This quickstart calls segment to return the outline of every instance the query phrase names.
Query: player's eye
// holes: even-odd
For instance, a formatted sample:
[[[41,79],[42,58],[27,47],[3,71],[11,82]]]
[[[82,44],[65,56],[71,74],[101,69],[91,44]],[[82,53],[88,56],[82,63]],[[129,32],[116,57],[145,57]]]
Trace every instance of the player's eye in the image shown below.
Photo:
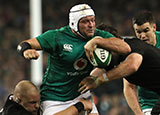
[[[138,34],[142,33],[140,32],[142,31],[137,31]]]
[[[28,103],[32,104],[36,104],[38,102],[33,101]]]
[[[148,28],[143,30],[145,31],[144,32],[146,33],[150,30]]]

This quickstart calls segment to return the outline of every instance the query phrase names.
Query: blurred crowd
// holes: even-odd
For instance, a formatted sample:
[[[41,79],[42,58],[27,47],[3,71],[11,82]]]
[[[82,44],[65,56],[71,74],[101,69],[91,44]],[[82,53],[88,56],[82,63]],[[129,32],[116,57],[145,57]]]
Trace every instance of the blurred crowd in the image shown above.
[[[22,57],[17,54],[16,50],[17,44],[21,41],[30,37],[30,31],[29,8],[29,0],[0,0],[0,108],[1,108],[8,95],[8,94],[12,93],[14,87],[17,82],[23,79],[30,79],[30,61],[26,60]],[[96,16],[96,20],[97,24],[102,22],[113,26],[118,29],[119,33],[123,36],[133,36],[134,34],[131,21],[132,16],[138,11],[144,9],[151,10],[156,18],[157,24],[157,30],[159,30],[159,22],[160,17],[159,12],[160,1],[156,0],[153,3],[152,1],[140,0],[129,1],[125,0],[101,0],[97,2],[93,0],[86,0],[85,3],[88,3],[95,10]],[[122,89],[123,85],[121,80],[117,80],[109,84],[105,84],[95,90],[94,89],[95,99],[96,103],[101,115],[111,115],[110,112],[114,115],[129,115],[130,111],[122,93]],[[84,2],[81,0],[42,0],[43,32],[49,29],[54,29],[62,27],[60,26],[68,25],[68,13],[70,8],[75,4]],[[43,64],[45,69],[47,62],[47,58],[44,53]]]

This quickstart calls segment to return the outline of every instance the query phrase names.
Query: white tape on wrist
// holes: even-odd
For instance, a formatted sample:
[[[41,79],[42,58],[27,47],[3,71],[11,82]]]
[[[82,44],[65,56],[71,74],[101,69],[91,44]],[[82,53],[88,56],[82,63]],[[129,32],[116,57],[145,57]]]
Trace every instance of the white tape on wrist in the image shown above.
[[[103,73],[102,75],[105,82],[110,80],[108,78],[106,74],[107,73]]]

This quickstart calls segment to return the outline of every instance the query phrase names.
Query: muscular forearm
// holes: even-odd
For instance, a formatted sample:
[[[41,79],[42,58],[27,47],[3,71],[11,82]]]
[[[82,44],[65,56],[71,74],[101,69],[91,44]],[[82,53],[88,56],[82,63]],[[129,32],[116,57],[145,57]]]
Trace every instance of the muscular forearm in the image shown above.
[[[141,109],[137,98],[135,98],[137,97],[131,94],[133,93],[129,91],[125,93],[125,95],[125,97],[127,102],[129,106],[135,114],[136,115],[141,115],[142,114],[143,115]],[[126,96],[126,95],[130,95],[128,96]]]
[[[92,82],[94,81],[95,82],[91,84],[91,83],[85,83],[91,79],[92,78],[87,78],[83,80],[80,84],[80,85],[85,84],[85,85],[87,84],[89,90],[90,89],[94,88],[104,83],[105,82],[106,82],[117,79],[127,76],[135,72],[139,66],[139,64],[137,67],[137,63],[135,67],[134,62],[132,59],[134,59],[130,57],[133,55],[130,56],[124,61],[116,67],[108,71],[105,71],[101,69],[95,69],[94,72],[93,70],[91,74],[93,79]],[[80,89],[83,89],[84,91],[84,88],[85,86]],[[136,59],[138,58],[136,57],[135,57]]]
[[[130,68],[127,67],[129,67],[129,63],[122,62],[121,64],[111,70],[107,71],[106,74],[108,77],[109,81],[121,78],[127,76],[132,73],[135,72],[135,71]]]
[[[124,95],[129,106],[135,114],[136,115],[143,115],[143,114],[140,107],[138,100],[137,87],[134,85],[129,83],[127,80],[123,79],[124,86],[123,93],[124,91]]]
[[[96,76],[88,77],[81,81],[81,83],[79,85],[81,86],[79,90],[81,93],[82,89],[83,91],[82,93],[90,89],[95,88],[100,85],[104,83],[105,82],[106,82],[117,79],[122,78],[128,76],[133,73],[137,71],[142,62],[142,58],[143,59],[141,55],[136,53],[133,53],[129,55],[125,60],[125,61],[122,62],[117,66],[106,72],[107,71],[102,71],[98,72],[98,76]],[[93,70],[92,75],[94,72]]]
[[[96,40],[97,46],[101,47],[110,51],[112,51],[123,54],[127,54],[131,51],[130,47],[127,43],[120,39],[116,38],[109,38],[107,39],[99,38],[97,39]]]
[[[112,69],[107,72],[106,73],[107,76],[109,80],[112,80],[125,77],[128,76],[137,71],[140,66],[142,62],[142,58],[143,59],[141,55],[136,53],[133,53],[131,54],[122,62],[117,66],[116,67]]]
[[[95,68],[95,69],[91,71],[90,75],[93,76],[98,76],[103,73],[106,72],[105,69],[99,68]]]

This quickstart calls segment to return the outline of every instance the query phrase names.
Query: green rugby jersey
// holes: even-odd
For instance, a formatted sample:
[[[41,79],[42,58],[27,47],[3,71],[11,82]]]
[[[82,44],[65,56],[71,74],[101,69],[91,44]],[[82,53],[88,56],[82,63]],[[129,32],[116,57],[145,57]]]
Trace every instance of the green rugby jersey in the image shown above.
[[[138,86],[138,88],[139,102],[142,110],[145,109],[152,108],[158,100],[160,96],[154,92],[146,89],[142,87]],[[156,43],[155,47],[159,48],[160,50],[160,32],[157,31],[155,32],[156,36]]]
[[[80,37],[78,37],[74,34],[72,32],[69,26],[66,26],[59,29],[54,30],[50,30],[44,33],[37,37],[36,38],[40,44],[43,50],[44,51],[48,53],[48,63],[46,71],[44,75],[42,84],[40,88],[41,94],[41,101],[47,100],[66,101],[73,99],[81,94],[76,90],[78,90],[78,86],[82,79],[89,75],[93,67],[88,60],[85,54],[84,47],[85,43],[86,44],[87,40],[85,40]],[[96,29],[93,37],[96,36],[100,36],[106,38],[113,37],[113,35],[107,32]]]

